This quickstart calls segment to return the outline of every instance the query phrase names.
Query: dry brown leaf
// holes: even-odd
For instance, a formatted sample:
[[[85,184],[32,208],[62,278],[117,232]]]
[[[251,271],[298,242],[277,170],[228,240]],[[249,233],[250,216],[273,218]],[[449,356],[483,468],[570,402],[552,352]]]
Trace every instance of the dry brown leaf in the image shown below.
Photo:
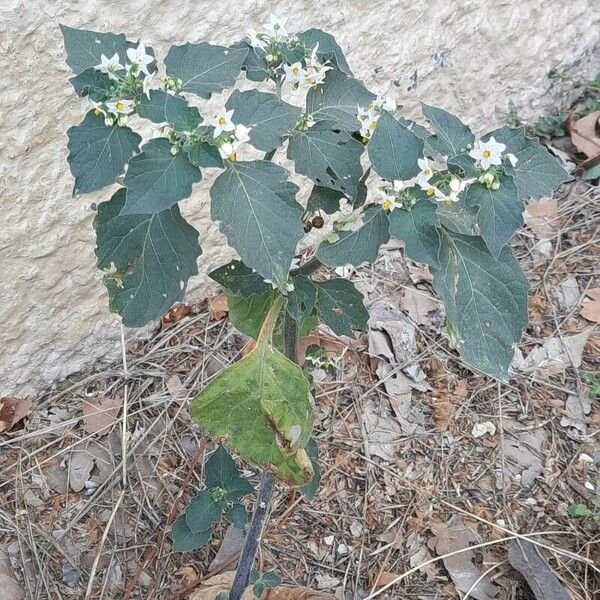
[[[387,571],[382,571],[379,575],[374,583],[375,589],[381,588],[394,581],[399,577],[398,573]]]
[[[600,288],[594,288],[587,291],[586,294],[591,300],[584,301],[580,310],[580,315],[589,321],[600,324]]]
[[[116,422],[123,402],[122,396],[110,398],[102,396],[97,396],[84,399],[82,405],[84,432],[92,434],[106,435],[109,431],[110,427]]]
[[[264,600],[335,600],[335,596],[331,594],[312,590],[308,588],[291,588],[280,587],[268,589]]]
[[[418,324],[430,324],[428,314],[433,311],[439,310],[441,306],[440,302],[435,300],[428,294],[420,290],[413,288],[405,288],[403,297],[400,302],[401,309],[406,310],[413,321]]]
[[[167,314],[162,317],[161,322],[161,330],[167,329],[175,323],[181,320],[187,316],[191,313],[191,307],[186,304],[179,304],[168,311]]]
[[[13,427],[20,421],[31,414],[32,406],[28,400],[16,397],[5,397],[0,399],[0,434],[10,430]]]
[[[222,293],[208,300],[208,306],[209,312],[212,318],[216,320],[220,320],[226,317],[229,311],[227,299],[226,295]]]
[[[338,338],[315,328],[308,336],[301,337],[299,341],[298,349],[300,365],[303,365],[307,349],[312,345],[317,345],[327,352],[330,357],[334,357],[340,353],[353,347],[352,341],[350,339],[348,343],[344,342]]]
[[[571,113],[569,122],[570,128],[571,139],[576,148],[590,159],[592,159],[600,155],[600,138],[598,132],[598,124],[600,116],[600,111],[596,111],[585,116],[578,120],[575,120],[574,114]]]
[[[557,201],[555,198],[551,198],[542,200],[538,202],[531,202],[527,204],[524,213],[524,220],[539,240],[545,240],[550,238],[556,233],[558,224]]]

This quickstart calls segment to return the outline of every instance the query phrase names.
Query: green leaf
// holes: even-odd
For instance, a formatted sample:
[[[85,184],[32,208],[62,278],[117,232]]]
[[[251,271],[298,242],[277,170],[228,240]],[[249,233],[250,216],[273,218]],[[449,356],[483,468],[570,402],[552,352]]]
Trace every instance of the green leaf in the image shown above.
[[[494,258],[498,258],[503,248],[515,232],[523,224],[523,202],[512,178],[506,175],[499,176],[500,186],[499,190],[492,190],[481,184],[476,182],[469,186],[464,199],[466,205],[480,207],[477,216],[477,222],[481,235]]]
[[[127,47],[131,45],[127,41],[124,34],[102,33],[88,30],[72,28],[61,24],[60,28],[62,33],[67,54],[67,64],[73,71],[77,75],[100,64],[102,53],[110,59],[116,52],[119,56],[120,64],[125,65]]]
[[[403,125],[387,112],[383,111],[379,119],[376,128],[367,146],[369,158],[373,169],[380,177],[390,180],[406,180],[418,174],[420,170],[417,160],[423,156],[424,142],[412,131]]]
[[[199,548],[207,544],[212,536],[212,529],[193,534],[186,523],[186,518],[184,514],[177,518],[172,527],[173,551],[178,552],[190,552]]]
[[[297,34],[298,39],[303,42],[307,50],[307,54],[311,53],[314,47],[318,44],[317,56],[322,63],[331,61],[336,65],[339,70],[352,77],[352,73],[344,55],[334,36],[319,29],[312,28],[303,32]]]
[[[142,139],[139,135],[127,127],[121,127],[117,126],[109,127],[105,125],[103,116],[96,116],[93,111],[89,111],[81,124],[68,129],[68,144],[69,154],[68,159],[71,172],[75,179],[73,195],[95,191],[115,182],[118,176],[122,174],[127,163],[133,154],[139,150],[139,145]]]
[[[167,123],[173,127],[176,131],[190,131],[196,129],[202,121],[199,111],[196,107],[189,106],[183,97],[174,95],[162,90],[150,90],[149,99],[145,94],[141,94],[138,99],[137,110],[138,115],[155,123]]]
[[[453,232],[471,236],[479,235],[479,227],[477,223],[477,216],[478,210],[476,207],[468,206],[463,202],[457,202],[450,205],[443,203],[438,203],[437,215],[441,224],[447,229]]]
[[[349,264],[357,266],[365,262],[373,262],[377,256],[381,245],[389,242],[389,226],[388,215],[380,206],[372,205],[366,209],[362,216],[362,226],[355,231],[334,231],[334,239],[326,238],[319,246],[317,252],[317,258],[323,263],[332,268]]]
[[[319,455],[317,443],[312,437],[306,447],[306,451],[310,459],[313,466],[314,475],[310,482],[304,486],[302,486],[299,490],[303,497],[310,502],[315,498],[321,482],[321,473],[318,459]]]
[[[142,153],[133,158],[130,162],[124,181],[127,191],[126,202],[122,214],[145,214],[159,212],[168,208],[191,195],[193,183],[199,182],[202,177],[200,170],[191,163],[184,153],[171,154],[172,144],[165,138],[155,138],[146,143],[142,149]]]
[[[243,358],[217,375],[199,395],[193,399],[190,406],[192,417],[213,437],[236,450],[241,457],[256,465],[274,471],[279,478],[294,485],[302,485],[312,478],[312,467],[304,449],[311,435],[313,423],[313,403],[309,384],[300,368],[272,346],[271,335],[284,300],[281,296],[268,315],[255,348]]]
[[[263,595],[266,590],[266,587],[264,583],[260,578],[258,581],[254,583],[253,588],[253,593],[255,597],[255,598],[260,599]]]
[[[233,459],[224,447],[219,446],[210,456],[205,465],[205,483],[209,491],[219,487],[227,492],[227,500],[232,501],[237,501],[242,497],[253,492],[254,488],[250,482],[241,476]]]
[[[468,153],[462,153],[448,159],[447,163],[449,171],[455,174],[457,174],[465,178],[478,178],[481,173],[477,168],[474,159],[469,156]]]
[[[584,504],[572,504],[567,509],[567,515],[575,517],[587,517],[592,515],[592,512],[588,506]]]
[[[226,110],[234,109],[232,120],[237,124],[242,124],[251,128],[249,135],[251,144],[256,148],[265,152],[275,149],[281,145],[285,136],[291,132],[296,124],[301,113],[301,109],[283,101],[273,94],[250,90],[242,92],[235,90],[226,102]]]
[[[265,293],[247,298],[227,292],[225,292],[227,297],[229,309],[229,316],[234,327],[244,334],[256,339],[259,333],[265,318],[275,299],[279,296],[279,291],[272,289],[268,289]]]
[[[182,218],[177,206],[151,215],[120,215],[125,201],[125,190],[121,187],[109,201],[98,205],[98,213],[94,221],[97,238],[96,252],[98,268],[107,271],[104,281],[109,293],[111,311],[121,314],[125,327],[140,327],[153,320],[162,317],[174,303],[183,299],[188,278],[198,273],[197,260],[201,253],[198,241],[198,232]]]
[[[461,339],[458,350],[464,361],[483,372],[502,381],[508,381],[508,369],[513,357],[513,346],[520,338],[528,319],[527,306],[528,283],[510,249],[505,247],[496,261],[480,238],[465,236],[443,230],[442,244],[439,256],[440,269],[432,269],[434,288],[445,304],[448,323],[457,330]]]
[[[317,311],[322,321],[338,335],[343,335],[354,337],[353,329],[365,331],[369,316],[363,302],[363,296],[349,280],[339,278],[323,282],[313,282],[317,288]]]
[[[113,84],[107,74],[92,68],[89,68],[69,80],[72,84],[77,95],[81,97],[87,96],[92,100],[96,102],[102,101],[111,95],[111,88]]]
[[[486,138],[493,136],[497,141],[506,144],[505,152],[514,154],[518,160],[517,164],[513,167],[509,164],[504,166],[506,173],[513,176],[516,186],[522,199],[538,199],[550,195],[563,183],[572,179],[561,165],[558,159],[550,154],[548,150],[541,145],[537,139],[527,137],[523,128],[513,129],[505,126],[489,134]]]
[[[296,246],[304,234],[300,219],[303,212],[301,205],[296,202],[295,197],[299,187],[287,180],[288,175],[284,168],[267,161],[228,162],[226,170],[216,179],[210,191],[211,201],[211,213],[213,220],[219,221],[219,228],[247,266],[256,270],[265,279],[272,281],[284,292],[290,266],[295,254]]]
[[[261,579],[267,588],[273,588],[278,586],[282,584],[282,579],[275,571],[269,571],[262,574]]]
[[[306,131],[295,131],[289,142],[287,153],[287,157],[294,161],[296,172],[304,175],[319,185],[340,191],[350,198],[356,198],[358,194],[358,187],[363,173],[360,159],[364,149],[363,145],[352,137],[349,133],[338,128],[333,121],[320,121]]]
[[[226,517],[231,523],[234,527],[242,531],[246,525],[250,521],[249,516],[244,506],[240,504],[236,504],[230,508],[226,515]]]
[[[405,242],[405,253],[413,260],[435,267],[439,266],[438,255],[440,244],[439,222],[436,207],[430,200],[421,199],[408,211],[401,209],[396,209],[389,215],[390,229],[391,236]]]
[[[596,165],[596,166],[590,168],[583,172],[582,176],[580,177],[584,180],[589,181],[594,180],[600,178],[600,165]]]
[[[308,213],[313,213],[321,210],[328,214],[332,214],[340,210],[340,199],[345,197],[341,191],[325,187],[314,185],[308,200],[306,209]]]
[[[210,490],[204,490],[195,495],[185,513],[186,524],[193,535],[197,533],[212,529],[212,525],[220,520],[223,508],[222,503],[214,500]]]
[[[209,274],[209,277],[218,283],[224,288],[233,294],[246,298],[257,295],[261,295],[272,289],[270,285],[266,283],[260,275],[248,267],[242,262],[238,260],[234,260],[229,263],[220,267]]]
[[[258,48],[253,48],[246,40],[242,40],[231,46],[232,49],[245,49],[247,54],[242,64],[242,70],[245,71],[247,79],[255,82],[260,82],[265,80],[269,77],[270,71],[268,62],[266,60],[266,52]]]
[[[205,99],[209,98],[213,93],[217,93],[228,87],[232,87],[235,83],[247,54],[248,50],[244,48],[231,48],[209,44],[204,42],[197,44],[190,43],[180,46],[172,46],[165,59],[167,75],[181,79],[183,83],[182,92],[191,92]]]
[[[432,149],[442,155],[450,157],[454,157],[464,151],[468,145],[472,145],[475,141],[475,137],[468,126],[462,123],[457,117],[442,109],[422,104],[422,110],[423,114],[430,122],[435,132],[435,136],[429,138],[428,143]]]
[[[206,142],[197,141],[193,144],[186,144],[183,149],[192,164],[199,168],[223,168],[224,164],[217,147]]]
[[[377,97],[367,90],[362,83],[340,71],[333,69],[327,72],[323,85],[318,86],[316,90],[310,89],[307,95],[307,112],[311,113],[316,121],[321,120],[330,120],[335,122],[337,126],[349,132],[359,131],[360,125],[357,116],[357,107],[360,106],[365,108]]]
[[[302,275],[298,275],[291,278],[294,286],[293,291],[289,293],[288,298],[287,310],[297,323],[301,325],[305,322],[312,313],[315,307],[316,303],[317,290],[314,284],[308,277]]]

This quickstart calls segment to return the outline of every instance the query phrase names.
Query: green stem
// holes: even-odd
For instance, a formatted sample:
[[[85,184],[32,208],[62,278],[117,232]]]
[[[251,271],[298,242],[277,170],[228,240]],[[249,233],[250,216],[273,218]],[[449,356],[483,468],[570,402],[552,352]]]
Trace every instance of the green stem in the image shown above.
[[[266,316],[257,339],[257,346],[261,346],[271,341],[276,324],[280,313],[286,301],[286,297],[279,295],[274,301]]]

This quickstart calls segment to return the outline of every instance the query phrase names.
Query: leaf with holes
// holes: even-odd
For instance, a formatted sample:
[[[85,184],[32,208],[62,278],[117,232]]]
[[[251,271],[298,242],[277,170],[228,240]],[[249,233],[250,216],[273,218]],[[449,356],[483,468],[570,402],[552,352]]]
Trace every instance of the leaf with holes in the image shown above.
[[[512,176],[520,195],[523,200],[531,198],[536,199],[551,195],[560,185],[571,179],[556,157],[552,156],[548,150],[541,145],[537,139],[527,137],[523,128],[513,129],[505,126],[490,133],[486,138],[493,136],[497,141],[506,144],[505,152],[514,154],[519,160],[514,167],[509,164],[504,165],[507,174]]]
[[[115,182],[118,176],[122,174],[128,161],[139,149],[139,145],[142,139],[139,135],[127,127],[113,126],[109,127],[105,125],[103,116],[96,116],[93,111],[89,111],[80,125],[69,127],[68,134],[69,163],[71,172],[75,179],[73,195],[95,191]]]
[[[122,316],[124,325],[131,327],[140,327],[153,320],[162,317],[174,303],[183,299],[188,278],[198,273],[197,260],[201,253],[198,241],[199,233],[184,220],[176,206],[158,213],[147,215],[120,215],[125,199],[125,189],[119,189],[109,201],[100,204],[94,222],[97,238],[96,252],[98,268],[106,272],[104,282],[109,291],[110,309]]]
[[[288,158],[294,161],[296,172],[304,175],[319,185],[340,191],[351,198],[356,198],[358,194],[358,187],[363,173],[360,161],[364,148],[362,144],[351,137],[349,133],[338,128],[334,122],[328,121],[320,121],[306,131],[296,131],[290,139],[287,154]]]
[[[273,94],[250,90],[242,92],[235,89],[226,104],[226,109],[234,111],[232,119],[236,124],[242,124],[251,128],[249,135],[251,144],[257,149],[267,152],[280,146],[285,136],[291,132],[299,118],[301,109],[283,101]]]
[[[316,88],[308,91],[306,103],[307,112],[311,113],[315,120],[326,120],[335,122],[337,126],[349,132],[359,131],[360,125],[357,116],[358,105],[365,108],[377,97],[367,90],[361,82],[336,69],[333,69],[327,72],[324,83]]]
[[[314,284],[308,277],[302,275],[298,275],[291,278],[294,288],[288,295],[287,311],[300,326],[309,318],[315,308],[316,302],[317,290]]]
[[[435,206],[430,200],[421,199],[413,206],[411,210],[395,209],[389,217],[391,235],[405,243],[405,252],[412,259],[434,267],[438,266],[438,256],[440,245],[439,221]]]
[[[473,145],[475,138],[469,127],[461,122],[457,117],[442,109],[422,104],[422,112],[431,124],[436,134],[428,139],[429,146],[436,152],[442,155],[450,157],[454,157],[462,153],[469,145]]]
[[[200,181],[202,177],[200,170],[192,164],[184,153],[171,154],[172,144],[165,138],[156,138],[151,140],[142,147],[143,152],[131,160],[124,180],[127,191],[126,201],[122,214],[146,214],[159,212],[167,209],[181,200],[190,196],[193,184]]]
[[[373,262],[377,256],[381,245],[389,242],[389,222],[387,213],[378,206],[373,205],[367,208],[362,216],[362,225],[356,231],[335,231],[320,244],[317,251],[317,258],[323,263],[331,267],[336,267],[348,264],[357,266],[365,262]]]
[[[218,283],[224,288],[231,293],[246,298],[257,295],[261,295],[272,289],[271,286],[264,281],[262,277],[239,260],[234,260],[229,263],[215,270],[209,274],[209,277]]]
[[[317,311],[322,321],[338,335],[343,335],[354,337],[353,329],[365,331],[369,316],[364,304],[362,295],[351,282],[345,279],[332,279],[324,282],[313,282],[317,288],[317,300],[316,305]]]
[[[245,265],[256,270],[263,278],[273,282],[284,292],[290,266],[295,254],[296,246],[304,234],[300,219],[304,209],[294,200],[299,187],[287,180],[288,173],[283,168],[270,162],[259,160],[246,162],[228,162],[226,170],[216,180],[210,190],[212,219],[220,222],[219,227],[231,246],[236,249]]]
[[[181,91],[193,93],[207,100],[213,93],[221,92],[225,88],[234,86],[248,52],[247,48],[232,48],[204,43],[196,44],[190,43],[180,46],[172,46],[165,59],[167,75],[182,80],[182,86]]]
[[[315,185],[313,187],[307,203],[307,213],[313,213],[321,210],[328,214],[332,214],[340,210],[340,200],[345,197],[341,191]]]
[[[505,247],[497,260],[492,256],[481,238],[465,236],[442,230],[442,241],[439,257],[440,269],[432,269],[434,288],[445,304],[448,323],[460,336],[458,350],[462,358],[469,364],[489,375],[503,381],[508,381],[508,369],[513,357],[513,346],[520,338],[528,317],[527,308],[528,283],[510,249]]]
[[[476,182],[469,186],[464,199],[466,205],[478,207],[477,222],[480,233],[492,255],[497,259],[506,244],[515,232],[523,223],[523,201],[519,194],[512,177],[502,174],[499,178],[500,186],[498,190],[492,190],[481,184]]]
[[[97,102],[103,101],[111,97],[113,84],[107,74],[92,68],[89,68],[69,80],[72,84],[77,95],[81,97],[87,96],[91,100]]]
[[[158,124],[167,123],[173,127],[176,131],[190,131],[195,129],[200,125],[202,118],[197,108],[190,106],[184,98],[180,96],[174,95],[162,90],[150,90],[149,99],[145,94],[139,95],[137,107],[137,112],[140,116]]]
[[[341,49],[333,35],[316,28],[312,28],[303,32],[297,34],[298,39],[303,42],[309,54],[318,44],[317,55],[321,63],[333,62],[336,66],[338,70],[351,77],[353,75]]]
[[[378,120],[377,126],[367,146],[369,158],[373,169],[380,177],[390,180],[406,180],[418,174],[420,170],[417,160],[423,156],[424,142],[415,133],[402,124],[385,110]]]

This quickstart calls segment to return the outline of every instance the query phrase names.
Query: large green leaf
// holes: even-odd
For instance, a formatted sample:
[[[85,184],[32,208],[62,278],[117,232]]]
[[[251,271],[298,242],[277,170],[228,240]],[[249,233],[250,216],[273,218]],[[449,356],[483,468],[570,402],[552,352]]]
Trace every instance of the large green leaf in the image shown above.
[[[436,135],[428,139],[428,143],[432,149],[442,155],[453,157],[460,154],[470,145],[474,143],[475,137],[468,126],[462,123],[457,117],[442,109],[422,104],[422,110],[424,115],[430,122],[434,130]]]
[[[244,334],[255,339],[257,338],[264,321],[275,300],[279,295],[278,291],[271,288],[261,294],[245,297],[231,293],[226,291],[228,303],[230,320],[234,327]]]
[[[490,189],[479,183],[473,183],[468,189],[464,199],[466,205],[479,207],[477,215],[477,222],[480,233],[492,255],[497,259],[506,244],[515,232],[523,223],[522,213],[523,209],[523,201],[511,177],[504,175],[499,177],[500,187],[497,191]]]
[[[312,314],[316,304],[317,294],[317,290],[314,284],[308,277],[301,275],[297,275],[292,278],[294,289],[288,295],[287,311],[296,321],[301,327]]]
[[[210,456],[205,465],[205,483],[208,490],[215,491],[219,489],[226,492],[226,499],[229,501],[237,501],[242,497],[255,491],[252,484],[241,475],[233,459],[224,447],[220,446]]]
[[[72,28],[61,24],[60,28],[62,33],[67,54],[67,64],[73,71],[77,75],[100,64],[102,53],[110,59],[116,52],[119,56],[120,64],[125,65],[126,51],[129,46],[124,34],[102,33],[88,30]]]
[[[315,120],[329,120],[334,121],[336,125],[349,132],[359,131],[360,125],[357,116],[358,105],[365,108],[377,97],[367,90],[361,82],[336,69],[333,69],[326,74],[325,82],[316,89],[309,90],[307,97],[307,111],[312,114]]]
[[[207,544],[212,536],[212,528],[194,534],[189,528],[186,522],[186,515],[184,514],[177,518],[172,527],[173,552],[190,552],[199,548]]]
[[[408,211],[401,209],[395,209],[389,217],[391,235],[400,240],[404,241],[406,254],[412,259],[434,267],[438,267],[438,254],[440,247],[439,221],[435,206],[430,200],[421,199]]]
[[[218,283],[224,288],[233,294],[247,298],[257,295],[261,295],[270,290],[271,286],[265,282],[263,278],[257,273],[238,260],[234,260],[229,263],[220,267],[209,274],[209,277]]]
[[[341,279],[333,279],[323,282],[314,282],[317,289],[317,301],[316,305],[317,311],[322,321],[338,335],[343,335],[354,337],[353,329],[365,331],[369,316],[363,302],[363,296],[349,280]]]
[[[226,104],[226,108],[234,111],[232,119],[235,124],[242,124],[251,128],[249,135],[251,144],[257,149],[267,152],[280,146],[285,136],[292,131],[301,113],[301,109],[283,101],[273,94],[250,90],[242,92],[235,89]]]
[[[378,121],[377,126],[367,146],[369,158],[373,169],[380,177],[390,180],[406,180],[418,174],[420,170],[417,161],[423,154],[424,144],[423,140],[384,110]]]
[[[305,175],[318,185],[341,191],[350,198],[356,198],[358,194],[358,187],[363,174],[360,158],[364,149],[363,145],[352,137],[349,133],[337,127],[333,121],[320,121],[306,131],[295,131],[289,142],[287,153],[288,158],[294,161],[296,172]]]
[[[313,404],[309,384],[300,368],[272,346],[271,338],[274,325],[283,304],[282,297],[269,314],[255,348],[245,357],[216,376],[210,383],[191,403],[190,408],[193,419],[211,435],[232,448],[245,460],[275,472],[280,479],[294,485],[303,485],[311,479],[313,474],[310,460],[304,449],[310,438],[313,425]]]
[[[111,90],[113,83],[110,79],[107,74],[92,68],[88,68],[78,75],[69,80],[72,84],[77,95],[81,97],[88,96],[92,101],[99,102],[111,97]]]
[[[100,204],[94,223],[97,236],[96,254],[98,267],[106,272],[104,280],[109,292],[111,310],[122,316],[124,325],[131,327],[140,327],[153,320],[162,317],[174,303],[183,299],[188,278],[197,274],[197,259],[201,253],[198,241],[198,232],[182,218],[177,206],[152,215],[120,215],[125,201],[125,190],[121,187],[109,201]]]
[[[156,138],[151,140],[143,146],[142,153],[133,158],[130,162],[124,181],[127,191],[126,201],[122,214],[148,214],[162,211],[191,195],[193,183],[199,182],[202,178],[201,171],[191,163],[185,154],[181,152],[175,155],[171,154],[172,144],[165,138]]]
[[[439,256],[440,269],[432,269],[434,288],[445,304],[448,323],[460,336],[458,347],[461,357],[469,364],[487,374],[503,381],[508,381],[508,369],[514,353],[514,345],[520,338],[528,319],[527,306],[528,283],[510,249],[505,247],[497,260],[492,256],[481,238],[465,236],[442,230],[442,244]]]
[[[253,81],[258,82],[266,80],[269,76],[270,72],[269,65],[266,59],[266,52],[258,48],[252,47],[246,40],[242,40],[231,46],[232,49],[245,49],[247,54],[242,64],[242,70],[245,71],[247,79]]]
[[[513,129],[506,126],[490,133],[487,137],[493,137],[499,142],[506,144],[506,153],[513,153],[518,159],[516,166],[505,165],[506,172],[513,177],[521,198],[525,200],[530,198],[537,199],[550,195],[563,183],[572,179],[561,165],[558,159],[550,154],[548,150],[541,145],[537,139],[527,137],[523,128]]]
[[[477,218],[478,208],[466,205],[464,201],[460,201],[449,205],[445,203],[439,203],[437,209],[437,216],[441,224],[447,229],[456,233],[473,236],[479,234],[479,226],[477,223]]]
[[[231,48],[209,44],[204,42],[197,44],[190,43],[180,46],[172,46],[165,59],[166,70],[168,75],[182,80],[182,91],[194,93],[207,100],[213,93],[217,93],[228,87],[232,87],[240,73],[241,67],[248,52],[246,48]]]
[[[212,529],[212,525],[220,520],[223,508],[223,503],[214,499],[210,490],[202,490],[192,500],[185,513],[186,524],[192,534],[196,534],[208,530]]]
[[[330,61],[334,62],[338,69],[349,76],[353,75],[341,49],[333,35],[316,28],[312,28],[303,32],[297,34],[298,39],[303,42],[309,54],[318,43],[317,56],[322,63]]]
[[[183,97],[168,93],[162,90],[151,90],[149,94],[149,98],[143,93],[138,99],[137,112],[141,117],[146,118],[155,123],[169,123],[176,131],[190,131],[195,129],[201,123],[202,119],[197,108],[189,105]]]
[[[89,111],[81,124],[70,128],[67,133],[69,140],[68,144],[69,154],[68,159],[72,175],[75,179],[73,195],[95,191],[115,182],[118,176],[122,174],[128,161],[139,149],[139,145],[142,139],[139,135],[127,127],[113,126],[109,127],[105,125],[103,116],[96,116],[93,111]]]
[[[367,208],[362,216],[362,226],[354,231],[336,231],[322,242],[317,251],[317,258],[323,263],[331,267],[336,267],[348,264],[357,266],[365,262],[373,262],[377,257],[380,246],[389,240],[389,223],[387,213],[379,206],[374,205]]]
[[[330,188],[314,185],[308,200],[306,209],[308,213],[313,213],[321,210],[328,214],[332,214],[340,210],[340,200],[344,197],[344,193],[338,190],[334,190]]]
[[[213,220],[218,221],[220,229],[226,236],[230,245],[237,250],[244,264],[254,269],[266,279],[272,281],[284,292],[289,270],[297,244],[304,235],[300,220],[304,209],[294,200],[299,187],[288,181],[285,169],[267,161],[258,161],[228,163],[225,171],[215,181],[211,189],[211,213]]]

